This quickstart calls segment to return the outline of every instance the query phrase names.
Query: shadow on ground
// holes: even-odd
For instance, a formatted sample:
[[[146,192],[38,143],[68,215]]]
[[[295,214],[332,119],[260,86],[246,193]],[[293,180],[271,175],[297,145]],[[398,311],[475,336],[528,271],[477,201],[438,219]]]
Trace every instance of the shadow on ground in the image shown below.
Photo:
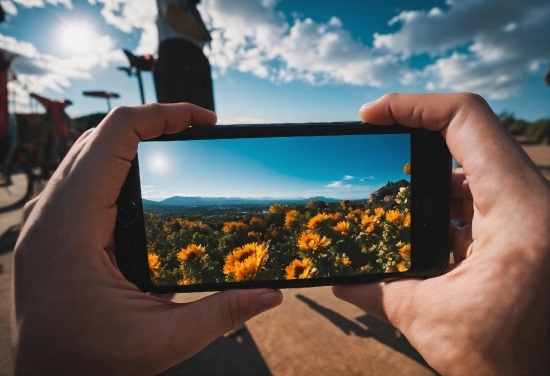
[[[167,370],[161,374],[162,376],[175,375],[243,375],[255,375],[259,376],[272,375],[258,348],[245,325],[244,329],[229,337],[220,337],[195,356]]]
[[[296,298],[308,305],[312,309],[327,318],[333,324],[342,330],[345,334],[349,335],[353,334],[360,337],[371,337],[410,358],[425,367],[431,369],[420,354],[416,351],[404,336],[396,329],[392,326],[383,322],[368,314],[361,316],[356,319],[362,325],[350,320],[336,312],[321,305],[303,295],[297,294]]]

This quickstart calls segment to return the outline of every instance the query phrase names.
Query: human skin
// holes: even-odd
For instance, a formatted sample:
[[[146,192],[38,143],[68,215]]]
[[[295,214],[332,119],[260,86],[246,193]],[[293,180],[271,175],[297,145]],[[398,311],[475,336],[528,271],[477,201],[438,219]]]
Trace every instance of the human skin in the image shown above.
[[[359,114],[363,121],[377,125],[399,124],[441,132],[453,156],[463,168],[453,171],[451,218],[470,223],[464,228],[453,227],[451,233],[451,251],[455,259],[443,275],[425,280],[407,279],[356,285],[333,286],[334,294],[399,329],[432,367],[441,374],[470,375],[487,375],[550,374],[550,186],[518,144],[503,128],[485,101],[476,94],[390,94],[362,107]]]
[[[139,141],[167,133],[182,131],[192,125],[198,126],[216,124],[215,113],[189,104],[154,105],[131,108],[117,108],[95,129],[87,132],[76,142],[39,197],[27,204],[24,210],[24,223],[15,248],[12,297],[12,341],[16,374],[80,375],[87,374],[156,374],[194,355],[218,337],[263,311],[279,305],[282,301],[281,291],[266,289],[224,291],[189,304],[178,304],[166,299],[141,292],[136,286],[126,280],[116,266],[113,236],[117,212],[116,201],[137,150]]]

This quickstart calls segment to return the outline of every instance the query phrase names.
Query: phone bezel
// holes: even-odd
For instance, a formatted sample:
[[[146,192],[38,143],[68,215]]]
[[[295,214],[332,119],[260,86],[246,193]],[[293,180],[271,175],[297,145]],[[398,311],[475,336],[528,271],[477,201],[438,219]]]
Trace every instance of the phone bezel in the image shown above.
[[[411,135],[411,163],[414,167],[411,176],[411,244],[413,249],[410,269],[404,272],[308,279],[216,283],[193,285],[157,286],[151,282],[147,255],[140,181],[138,155],[132,162],[131,167],[117,201],[119,212],[115,228],[115,241],[117,265],[125,277],[142,291],[156,293],[214,291],[236,288],[256,288],[261,287],[280,288],[310,287],[346,283],[358,283],[390,278],[426,278],[440,274],[447,267],[449,256],[450,202],[452,159],[444,139],[440,133],[398,125],[376,126],[359,122],[280,124],[196,126],[176,134],[167,134],[142,142],[160,141],[171,142],[175,141],[244,138],[371,134],[389,134],[406,133]],[[128,221],[128,213],[132,214]]]

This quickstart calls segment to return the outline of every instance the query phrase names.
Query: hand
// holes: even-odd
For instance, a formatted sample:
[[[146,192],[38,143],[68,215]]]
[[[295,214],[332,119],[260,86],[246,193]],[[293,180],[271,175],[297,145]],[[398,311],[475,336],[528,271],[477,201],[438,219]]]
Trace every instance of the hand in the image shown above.
[[[550,187],[514,139],[503,129],[497,118],[483,99],[473,94],[432,94],[412,95],[390,94],[360,109],[360,118],[366,122],[381,125],[397,123],[412,127],[421,127],[442,133],[454,157],[463,168],[453,171],[452,200],[452,217],[472,224],[462,228],[453,228],[451,234],[451,249],[455,261],[443,275],[425,280],[402,280],[332,287],[335,295],[392,324],[401,331],[434,369],[443,374],[548,374],[550,347]]]
[[[125,279],[117,268],[114,256],[113,235],[117,211],[115,203],[136,152],[139,141],[167,133],[176,133],[192,126],[215,124],[216,116],[210,111],[188,104],[150,105],[133,108],[117,108],[95,129],[87,132],[76,142],[40,196],[24,208],[25,221],[14,253],[12,334],[16,374],[156,374],[194,355],[216,338],[264,310],[278,306],[282,300],[281,292],[267,289],[226,291],[189,304],[176,304],[166,299],[143,293]]]

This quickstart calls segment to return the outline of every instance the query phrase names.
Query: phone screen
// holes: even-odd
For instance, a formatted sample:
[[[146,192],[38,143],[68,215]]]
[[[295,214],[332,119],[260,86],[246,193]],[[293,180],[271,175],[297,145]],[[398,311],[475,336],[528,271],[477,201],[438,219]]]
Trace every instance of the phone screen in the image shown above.
[[[139,145],[139,166],[147,251],[151,281],[158,286],[191,285],[215,283],[326,278],[407,271],[411,266],[411,248],[410,241],[411,213],[410,206],[411,140],[409,134],[372,134],[368,135],[308,136],[199,140],[168,142],[144,142]]]

